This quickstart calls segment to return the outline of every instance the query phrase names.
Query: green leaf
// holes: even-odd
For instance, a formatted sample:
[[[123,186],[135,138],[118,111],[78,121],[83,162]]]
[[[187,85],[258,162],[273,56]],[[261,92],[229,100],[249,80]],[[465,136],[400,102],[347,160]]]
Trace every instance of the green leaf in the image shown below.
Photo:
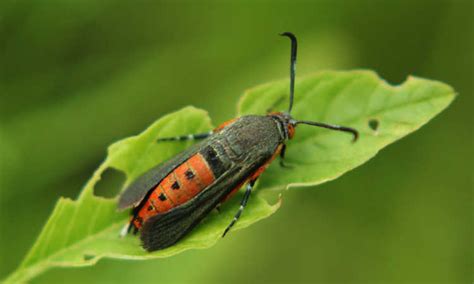
[[[453,89],[443,83],[410,77],[403,85],[394,87],[380,80],[374,73],[366,71],[347,72],[324,72],[298,80],[293,115],[296,119],[314,120],[340,124],[357,128],[361,134],[358,143],[351,143],[351,137],[347,134],[303,125],[298,127],[294,140],[288,142],[287,160],[293,167],[285,170],[273,165],[262,175],[257,192],[251,199],[245,212],[233,230],[240,229],[269,216],[279,208],[279,202],[272,206],[260,194],[268,189],[283,189],[289,186],[314,185],[335,178],[368,160],[386,145],[417,129],[449,105],[454,97]],[[120,239],[119,231],[128,221],[128,213],[116,211],[116,200],[94,196],[94,187],[106,169],[113,168],[124,173],[127,178],[124,186],[151,167],[169,158],[189,146],[189,143],[155,143],[156,138],[207,131],[213,128],[206,112],[189,106],[179,111],[161,118],[140,135],[122,140],[109,146],[107,158],[92,176],[76,201],[61,198],[34,245],[20,266],[6,281],[24,282],[52,267],[93,265],[102,257],[126,259],[144,259],[168,257],[188,249],[209,247],[216,243],[239,206],[239,196],[225,204],[220,213],[213,213],[184,239],[168,249],[150,253],[143,250],[137,237],[132,234]],[[264,114],[272,106],[277,110],[287,109],[288,82],[285,80],[261,86],[246,92],[239,105],[239,114]]]
[[[280,189],[291,187],[313,186],[333,179],[369,160],[380,150],[387,145],[418,129],[450,104],[455,96],[454,90],[449,86],[440,82],[413,77],[409,77],[401,86],[391,86],[377,76],[373,71],[363,71],[339,72],[320,72],[296,81],[295,100],[292,115],[295,119],[316,121],[353,127],[361,133],[357,143],[351,143],[352,136],[346,133],[303,125],[297,127],[294,139],[288,142],[285,161],[293,167],[282,169],[275,162],[260,179],[260,188],[271,189]],[[239,103],[238,111],[239,115],[252,114],[265,114],[271,106],[278,110],[288,110],[288,81],[284,80],[259,86],[246,92]],[[377,130],[372,129],[370,124],[376,124]]]

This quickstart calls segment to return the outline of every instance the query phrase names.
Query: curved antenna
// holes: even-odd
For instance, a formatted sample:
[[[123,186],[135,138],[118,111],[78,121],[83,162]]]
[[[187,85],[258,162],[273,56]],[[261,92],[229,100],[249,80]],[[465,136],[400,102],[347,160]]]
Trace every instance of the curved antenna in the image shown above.
[[[309,121],[295,121],[296,125],[299,124],[304,124],[330,129],[344,132],[351,133],[353,136],[353,142],[357,141],[359,135],[357,130],[352,128],[343,126],[326,124],[324,123]]]
[[[290,38],[291,42],[291,48],[290,69],[290,100],[289,105],[288,114],[290,114],[292,109],[294,97],[295,74],[296,70],[297,45],[297,41],[296,37],[293,33],[289,32],[285,32],[280,34],[282,36],[286,36]]]

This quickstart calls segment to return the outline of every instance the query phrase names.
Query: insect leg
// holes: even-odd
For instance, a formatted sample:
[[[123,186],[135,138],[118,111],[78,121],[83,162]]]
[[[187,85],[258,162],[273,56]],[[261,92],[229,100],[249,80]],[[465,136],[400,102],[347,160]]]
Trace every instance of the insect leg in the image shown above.
[[[228,225],[223,234],[222,237],[224,237],[237,221],[240,217],[246,205],[251,193],[255,180],[251,180],[247,185],[245,193],[243,198],[242,199],[238,212],[235,215],[233,219],[229,225]]]
[[[283,143],[282,148],[280,154],[280,158],[279,165],[284,168],[292,168],[292,166],[285,163],[284,159],[285,157],[286,149],[286,145],[284,144]]]
[[[129,233],[130,229],[130,223],[127,223],[127,224],[123,226],[119,234],[119,235],[122,239],[124,237]]]
[[[178,141],[195,140],[204,139],[208,137],[214,133],[215,132],[211,131],[209,132],[196,134],[182,135],[184,136],[169,137],[159,138],[156,140],[157,142],[172,141]]]

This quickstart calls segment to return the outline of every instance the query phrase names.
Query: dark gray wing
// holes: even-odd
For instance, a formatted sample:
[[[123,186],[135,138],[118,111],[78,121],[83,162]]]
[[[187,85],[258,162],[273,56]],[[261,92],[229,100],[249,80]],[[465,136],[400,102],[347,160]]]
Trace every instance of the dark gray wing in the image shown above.
[[[240,170],[236,168],[233,170],[229,171],[220,177],[214,184],[194,198],[192,202],[188,202],[165,213],[154,216],[147,220],[142,228],[141,235],[143,246],[146,250],[151,251],[162,249],[170,246],[174,244],[183,237],[197,225],[209,212],[213,210],[216,206],[239,182],[236,173]],[[234,182],[221,182],[230,179],[234,180]]]
[[[146,250],[152,251],[166,248],[176,243],[197,225],[206,215],[216,207],[218,203],[232,191],[237,186],[245,180],[262,165],[266,162],[267,159],[258,159],[242,165],[234,165],[220,177],[210,186],[193,199],[184,204],[164,213],[156,215],[147,220],[142,228],[141,239]]]
[[[189,148],[180,153],[169,160],[152,168],[139,177],[129,185],[121,195],[120,195],[118,203],[118,209],[122,210],[139,204],[149,191],[162,181],[167,175],[184,162],[191,156],[198,152],[201,147],[205,147],[209,142],[209,138],[199,143],[193,145]]]

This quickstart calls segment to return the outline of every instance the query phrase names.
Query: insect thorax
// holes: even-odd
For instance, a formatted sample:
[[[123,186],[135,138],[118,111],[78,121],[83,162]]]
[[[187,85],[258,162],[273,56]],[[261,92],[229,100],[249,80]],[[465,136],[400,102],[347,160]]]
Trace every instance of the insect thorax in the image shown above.
[[[268,116],[261,116],[251,115],[241,117],[222,131],[216,141],[222,145],[231,160],[235,162],[240,162],[253,156],[264,157],[271,157],[283,140],[278,124],[274,119]]]

